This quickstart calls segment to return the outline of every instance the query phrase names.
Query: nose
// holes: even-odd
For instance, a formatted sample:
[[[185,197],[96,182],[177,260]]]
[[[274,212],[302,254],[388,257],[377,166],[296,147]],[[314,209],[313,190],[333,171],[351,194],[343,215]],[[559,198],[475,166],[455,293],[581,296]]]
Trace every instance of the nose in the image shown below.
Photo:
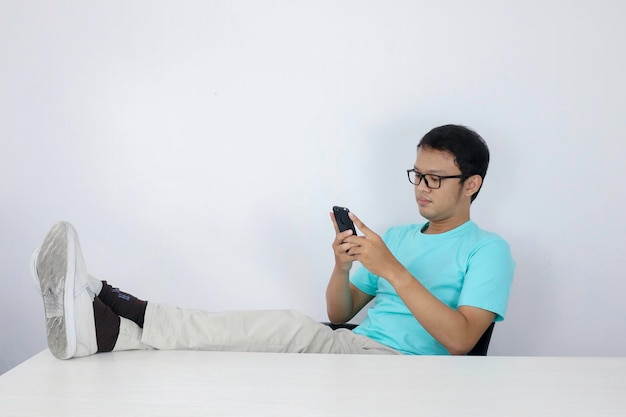
[[[418,192],[428,192],[428,194],[431,190],[426,184],[426,180],[424,177],[421,182],[417,185],[415,185],[415,191]]]

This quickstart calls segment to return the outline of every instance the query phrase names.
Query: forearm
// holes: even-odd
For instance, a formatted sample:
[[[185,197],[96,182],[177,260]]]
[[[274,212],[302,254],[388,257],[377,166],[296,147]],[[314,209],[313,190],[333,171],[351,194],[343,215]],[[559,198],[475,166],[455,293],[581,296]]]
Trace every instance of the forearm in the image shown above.
[[[434,296],[414,277],[405,269],[404,271],[389,279],[396,291],[413,315],[428,332],[452,354],[464,354],[472,348],[477,341],[477,335],[482,334],[482,330],[476,328],[477,322],[468,320],[467,316],[458,310],[449,307]]]
[[[350,290],[349,277],[349,270],[345,271],[335,266],[330,278],[326,291],[327,313],[330,321],[334,323],[343,323],[349,320],[354,316],[352,295]]]

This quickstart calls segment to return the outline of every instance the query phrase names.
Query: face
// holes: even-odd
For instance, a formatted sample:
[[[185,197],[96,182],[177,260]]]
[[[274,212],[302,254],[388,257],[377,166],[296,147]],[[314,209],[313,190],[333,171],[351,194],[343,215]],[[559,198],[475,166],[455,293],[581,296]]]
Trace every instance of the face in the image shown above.
[[[420,184],[415,186],[415,194],[420,214],[430,222],[432,226],[439,224],[446,225],[451,229],[469,220],[469,209],[472,195],[471,188],[475,186],[476,177],[480,176],[474,176],[467,179],[465,183],[461,183],[461,179],[456,178],[442,179],[440,189],[431,189],[427,187],[423,179]],[[456,165],[454,156],[448,152],[419,147],[414,168],[418,173],[445,176],[462,174],[460,168]]]

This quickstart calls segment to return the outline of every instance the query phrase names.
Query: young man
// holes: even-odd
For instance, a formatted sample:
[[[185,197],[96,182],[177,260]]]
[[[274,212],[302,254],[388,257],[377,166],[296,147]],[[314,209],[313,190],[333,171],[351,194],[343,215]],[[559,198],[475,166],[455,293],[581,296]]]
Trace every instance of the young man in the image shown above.
[[[335,264],[326,293],[328,315],[332,323],[347,322],[372,299],[376,300],[363,321],[355,330],[334,330],[294,311],[244,311],[220,313],[184,309],[140,300],[90,276],[86,269],[76,232],[70,224],[61,222],[54,226],[33,256],[32,273],[39,282],[44,302],[49,348],[56,357],[65,359],[114,350],[143,349],[177,349],[288,352],[405,354],[465,354],[472,348],[491,323],[503,319],[513,276],[513,263],[507,243],[497,235],[482,230],[470,220],[470,205],[482,186],[489,162],[489,152],[483,138],[464,126],[446,125],[434,129],[425,135],[419,143],[415,166],[406,172],[414,188],[419,211],[428,223],[393,227],[381,238],[354,215],[349,213],[362,235],[354,236],[352,231],[339,232],[335,218],[330,214],[337,235],[333,243]],[[354,260],[363,265],[350,277]]]

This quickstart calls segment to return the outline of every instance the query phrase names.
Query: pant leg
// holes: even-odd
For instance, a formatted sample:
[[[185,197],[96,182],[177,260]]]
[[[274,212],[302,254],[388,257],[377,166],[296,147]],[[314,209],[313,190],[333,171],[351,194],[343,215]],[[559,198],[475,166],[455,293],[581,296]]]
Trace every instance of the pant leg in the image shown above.
[[[149,302],[146,311],[141,343],[157,349],[190,350],[277,352],[308,353],[399,353],[364,336],[347,331],[334,331],[328,327],[296,311],[290,310],[243,311],[220,313],[211,313],[200,310],[188,310],[168,305]]]
[[[143,332],[142,328],[132,321],[123,317],[120,317],[120,326],[117,340],[113,349],[113,351],[128,350],[140,350],[155,349],[141,341]]]

